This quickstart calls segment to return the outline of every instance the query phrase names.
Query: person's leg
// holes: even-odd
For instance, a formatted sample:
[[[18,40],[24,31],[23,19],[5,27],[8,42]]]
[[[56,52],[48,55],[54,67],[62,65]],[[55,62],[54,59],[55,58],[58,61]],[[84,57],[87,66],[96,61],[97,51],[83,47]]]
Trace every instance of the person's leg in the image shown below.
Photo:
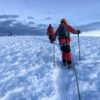
[[[62,51],[62,61],[64,65],[66,62],[66,60],[65,53],[67,53]]]
[[[72,62],[72,57],[71,52],[66,52],[65,55],[65,57],[67,64],[71,64]]]
[[[65,63],[70,64],[72,63],[72,56],[70,52],[62,52],[62,60],[63,64],[67,64]]]
[[[68,41],[65,39],[59,39],[59,43],[61,48],[62,54],[62,62],[64,63],[68,62],[66,63],[71,64],[71,60],[72,60],[70,46],[70,41]]]
[[[64,55],[67,62],[67,64],[71,64],[72,60],[71,49],[70,48],[70,44],[69,44],[65,46],[65,55]]]
[[[53,36],[51,34],[49,37],[50,42],[52,43],[53,41]]]

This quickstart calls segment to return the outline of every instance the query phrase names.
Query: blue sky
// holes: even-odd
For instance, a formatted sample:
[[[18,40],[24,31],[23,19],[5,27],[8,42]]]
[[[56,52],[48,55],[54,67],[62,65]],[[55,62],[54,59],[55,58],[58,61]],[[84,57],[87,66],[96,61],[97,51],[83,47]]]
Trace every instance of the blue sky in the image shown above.
[[[10,16],[11,15],[15,15],[20,16],[15,20],[25,23],[33,23],[35,27],[35,25],[48,25],[50,23],[54,25],[58,25],[60,21],[61,18],[66,18],[69,23],[74,26],[75,25],[83,25],[95,22],[99,22],[100,20],[100,0],[0,0],[0,16],[6,15]],[[2,16],[0,20],[3,20],[3,18]],[[5,18],[6,19],[8,20],[9,19]]]
[[[51,23],[59,23],[59,20],[64,17],[65,18],[69,21],[74,23],[77,24],[84,24],[89,22],[98,21],[100,17],[100,0],[0,0],[0,15],[5,14],[11,15],[12,14],[18,15],[25,18],[28,16],[31,16],[35,18],[35,23],[49,23],[51,20]],[[46,19],[47,17],[47,21]]]

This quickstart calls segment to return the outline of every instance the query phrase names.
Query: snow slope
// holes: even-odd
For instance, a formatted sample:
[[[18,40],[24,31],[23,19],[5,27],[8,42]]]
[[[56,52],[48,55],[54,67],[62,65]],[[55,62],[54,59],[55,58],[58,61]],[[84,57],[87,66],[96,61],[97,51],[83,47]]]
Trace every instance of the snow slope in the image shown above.
[[[56,66],[53,65],[54,60],[54,56],[53,51],[54,53],[53,45],[49,43],[48,38],[44,36],[45,37],[33,36],[19,36],[21,37],[16,36],[12,37],[0,37],[0,100],[78,100],[78,97],[76,83],[74,71],[73,69],[68,70],[67,68],[62,66],[61,61],[61,52],[57,41],[55,44],[55,48],[56,54],[55,53],[56,59]],[[82,37],[80,38],[81,52],[81,60],[79,63],[78,58],[78,48],[77,37],[71,37],[72,42],[71,45],[74,61],[75,59],[76,68],[79,81],[79,84],[81,95],[82,100],[100,100],[100,48],[100,37]]]

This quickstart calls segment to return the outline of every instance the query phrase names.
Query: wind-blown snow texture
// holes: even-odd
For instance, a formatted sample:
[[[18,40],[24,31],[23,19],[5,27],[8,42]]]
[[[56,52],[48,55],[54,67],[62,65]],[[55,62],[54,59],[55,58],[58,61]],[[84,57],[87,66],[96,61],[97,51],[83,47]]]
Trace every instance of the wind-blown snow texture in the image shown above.
[[[78,100],[76,83],[74,71],[73,69],[68,69],[62,66],[61,61],[61,52],[57,41],[55,44],[56,54],[56,66],[53,66],[53,59],[54,61],[53,52],[53,45],[49,43],[48,38],[46,37],[33,36],[33,37],[24,36],[22,37],[13,36],[11,37],[0,37],[0,100]],[[77,37],[72,37],[72,42],[71,46],[74,60],[75,60],[76,68],[79,81],[79,84],[81,95],[82,100],[100,100],[100,43],[100,37],[82,37],[80,38],[81,54],[81,60],[79,63],[78,58],[78,48]]]

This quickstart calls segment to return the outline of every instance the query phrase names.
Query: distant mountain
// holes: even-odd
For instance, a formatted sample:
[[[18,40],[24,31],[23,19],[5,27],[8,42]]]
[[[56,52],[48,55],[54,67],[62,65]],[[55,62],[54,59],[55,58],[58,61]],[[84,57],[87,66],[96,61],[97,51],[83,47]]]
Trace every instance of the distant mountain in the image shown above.
[[[99,30],[100,30],[100,22],[93,22],[95,23],[90,23],[85,25],[77,26],[76,28],[81,30],[84,31]]]
[[[10,33],[12,33],[14,35],[45,35],[46,31],[46,27],[47,28],[45,24],[45,26],[43,25],[39,26],[41,25],[36,25],[35,27],[30,25],[31,24],[26,24],[26,25],[20,22],[14,23],[13,25],[13,23],[9,21],[10,22],[6,21],[5,22],[1,22],[0,25],[0,36],[5,36],[6,34],[6,36]]]
[[[48,26],[44,24],[33,25],[35,24],[31,22],[32,23],[29,22],[28,24],[24,24],[20,22],[19,22],[16,20],[8,20],[6,21],[0,21],[0,36],[5,36],[6,34],[6,36],[10,33],[12,33],[12,35],[38,35],[36,36],[46,35],[47,32],[47,28]],[[93,22],[95,23],[90,23],[85,25],[77,26],[76,25],[75,29],[80,29],[82,32],[94,30],[100,30],[100,22]],[[57,26],[55,25],[53,25],[56,31]]]

